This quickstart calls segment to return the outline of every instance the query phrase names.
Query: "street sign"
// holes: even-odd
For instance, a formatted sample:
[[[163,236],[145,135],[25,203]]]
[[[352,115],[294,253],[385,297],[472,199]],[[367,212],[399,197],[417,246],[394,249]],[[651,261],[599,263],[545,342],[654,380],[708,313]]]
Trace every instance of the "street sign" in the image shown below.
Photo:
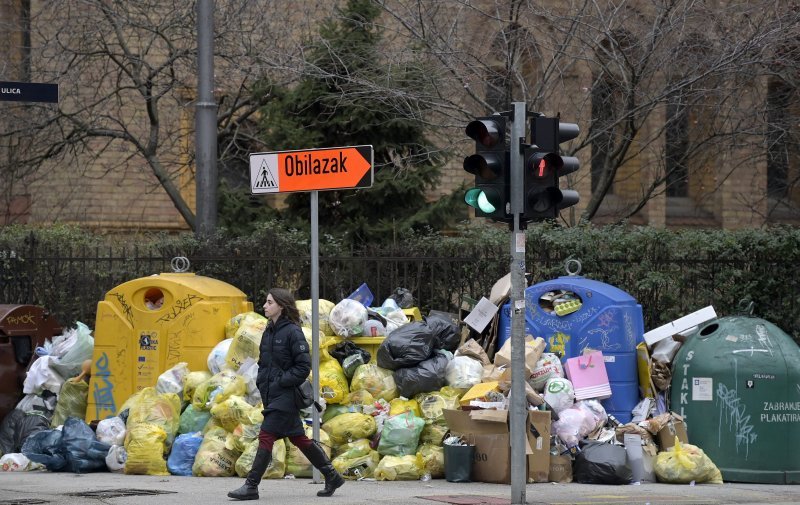
[[[263,194],[372,187],[374,177],[373,162],[374,157],[372,145],[286,151],[250,154],[251,194]]]
[[[12,82],[0,81],[0,101],[42,102],[53,103],[58,103],[58,84],[36,83]]]

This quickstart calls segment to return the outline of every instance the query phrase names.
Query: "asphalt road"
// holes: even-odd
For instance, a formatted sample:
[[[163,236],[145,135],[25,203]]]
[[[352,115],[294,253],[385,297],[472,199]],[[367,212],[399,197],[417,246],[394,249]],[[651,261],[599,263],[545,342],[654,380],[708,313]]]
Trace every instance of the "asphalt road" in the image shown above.
[[[227,498],[226,492],[240,486],[244,479],[234,478],[137,476],[108,473],[81,474],[41,472],[0,472],[0,505],[45,504],[72,505],[102,504],[119,505],[203,505],[235,502]],[[330,498],[318,498],[315,493],[322,487],[308,479],[264,480],[260,487],[261,500],[248,503],[268,503],[292,505],[314,503],[360,505],[377,505],[383,503],[398,503],[416,505],[456,504],[461,505],[510,505],[511,486],[480,483],[449,483],[444,480],[391,482],[387,481],[349,481]],[[531,505],[546,504],[614,504],[686,505],[691,504],[800,504],[800,486],[790,486],[728,483],[721,485],[684,485],[650,484],[616,486],[544,483],[527,485],[526,502]]]

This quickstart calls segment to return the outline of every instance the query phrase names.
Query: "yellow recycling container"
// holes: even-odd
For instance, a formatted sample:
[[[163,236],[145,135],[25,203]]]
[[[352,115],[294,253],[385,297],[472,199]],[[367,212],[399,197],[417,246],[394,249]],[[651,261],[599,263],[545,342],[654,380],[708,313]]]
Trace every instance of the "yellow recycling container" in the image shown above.
[[[223,281],[190,273],[163,273],[126,282],[110,290],[98,305],[94,335],[94,347],[86,421],[101,420],[117,414],[117,409],[134,393],[156,385],[159,375],[181,362],[187,362],[191,372],[208,370],[207,359],[214,346],[225,338],[225,324],[235,315],[253,310],[253,306],[242,291]]]

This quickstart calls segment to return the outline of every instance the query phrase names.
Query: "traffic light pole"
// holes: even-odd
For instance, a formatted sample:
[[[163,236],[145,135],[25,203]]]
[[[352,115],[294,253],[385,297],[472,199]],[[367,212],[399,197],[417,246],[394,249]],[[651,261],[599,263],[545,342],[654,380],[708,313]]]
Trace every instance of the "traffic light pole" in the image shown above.
[[[524,294],[525,284],[525,239],[524,224],[520,221],[524,210],[524,173],[521,146],[526,135],[527,110],[525,102],[514,102],[511,133],[510,156],[510,202],[513,225],[510,244],[511,250],[510,276],[511,284],[511,364],[512,380],[510,398],[511,490],[511,505],[526,505],[527,464],[526,457],[526,436],[527,402],[525,392],[524,357],[524,331],[526,307]]]

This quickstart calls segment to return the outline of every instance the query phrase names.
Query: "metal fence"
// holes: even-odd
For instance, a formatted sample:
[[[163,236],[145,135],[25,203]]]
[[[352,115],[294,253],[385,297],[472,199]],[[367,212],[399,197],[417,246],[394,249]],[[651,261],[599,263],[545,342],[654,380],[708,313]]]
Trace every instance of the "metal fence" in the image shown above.
[[[800,292],[794,262],[780,260],[736,261],[701,258],[693,260],[651,259],[645,264],[638,258],[594,259],[584,264],[584,273],[589,277],[616,286],[632,295],[642,305],[646,330],[708,305],[713,305],[720,315],[736,313],[740,299],[750,296],[756,303],[756,314],[773,322],[796,338],[800,335]],[[0,247],[0,303],[34,304],[44,306],[65,326],[80,320],[93,328],[97,304],[108,291],[129,280],[170,271],[171,255],[144,252],[135,247],[76,249],[31,244],[15,251]],[[488,295],[494,283],[509,272],[510,255],[507,249],[479,247],[456,255],[407,256],[397,251],[385,251],[379,255],[320,256],[320,298],[338,302],[365,282],[374,294],[377,306],[398,288],[410,289],[423,314],[432,309],[458,314],[466,298],[478,299]],[[259,308],[269,287],[284,286],[294,290],[299,299],[310,298],[310,259],[308,255],[283,254],[265,247],[265,252],[244,255],[239,252],[188,255],[192,272],[224,281],[240,289]],[[532,283],[564,275],[564,256],[557,251],[530,247],[526,262]]]

